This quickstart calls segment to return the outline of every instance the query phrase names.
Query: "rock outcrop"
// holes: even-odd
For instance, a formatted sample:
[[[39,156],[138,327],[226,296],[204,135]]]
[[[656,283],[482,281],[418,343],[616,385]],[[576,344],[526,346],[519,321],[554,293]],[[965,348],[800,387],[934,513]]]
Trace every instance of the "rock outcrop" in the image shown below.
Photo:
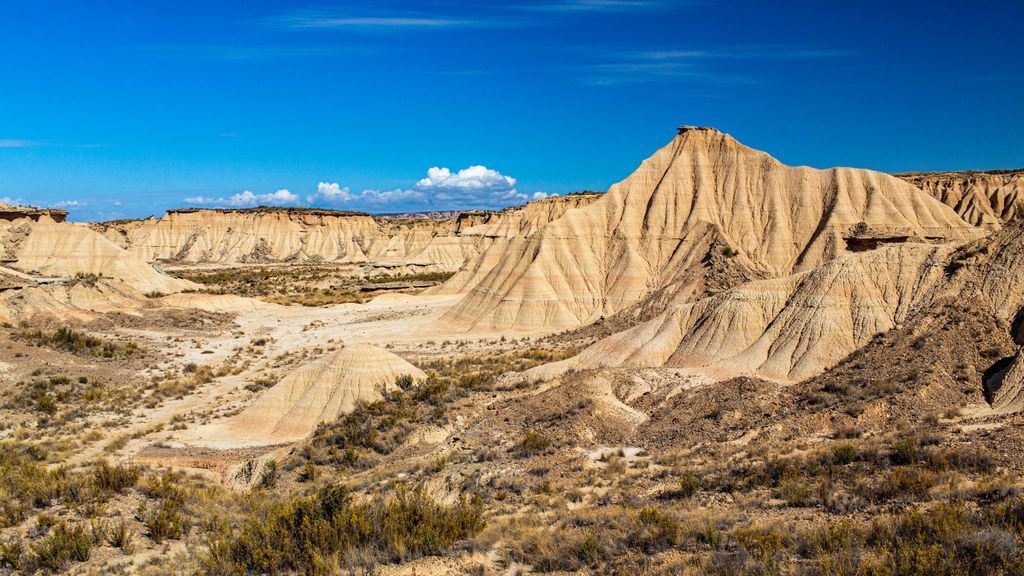
[[[38,208],[26,206],[17,206],[0,203],[0,220],[11,221],[26,218],[36,221],[45,216],[56,222],[64,222],[68,214],[67,210],[57,209]]]
[[[700,301],[676,303],[653,319],[600,341],[560,367],[592,368],[608,366],[697,368],[706,373],[724,376],[751,374],[781,380],[798,380],[820,373],[866,343],[875,335],[892,329],[932,296],[935,287],[944,280],[945,259],[953,248],[913,243],[838,257],[813,270],[779,278],[749,282]]]
[[[0,221],[0,246],[5,264],[11,268],[36,276],[55,278],[74,278],[80,276],[96,276],[120,281],[141,293],[159,292],[171,294],[194,286],[190,283],[164,274],[145,261],[126,251],[87,227],[75,224],[55,221],[45,215],[37,219],[23,218],[12,221]]]
[[[575,194],[564,197],[554,197],[498,212],[474,211],[434,214],[427,218],[413,218],[408,215],[372,217],[368,214],[328,210],[272,208],[244,209],[195,209],[171,210],[162,218],[94,223],[92,227],[113,242],[147,262],[168,261],[227,264],[318,261],[369,265],[379,270],[402,274],[421,272],[455,272],[474,259],[497,237],[527,233],[564,211],[565,207],[578,205],[592,198],[595,194]]]
[[[745,268],[762,277],[781,277],[812,270],[844,253],[873,249],[886,244],[910,242],[960,242],[981,236],[984,232],[962,220],[951,208],[904,181],[882,173],[852,168],[817,169],[785,166],[767,154],[744,146],[730,136],[714,129],[682,127],[677,137],[642,164],[635,172],[592,203],[569,210],[546,225],[506,243],[500,253],[489,256],[494,266],[484,266],[442,288],[466,291],[466,295],[442,320],[465,329],[558,329],[579,326],[623,310],[686,275],[688,270],[707,260],[710,250],[723,249]]]
[[[898,177],[927,192],[952,208],[966,221],[977,226],[995,229],[1024,211],[1024,170],[1001,170],[997,171],[925,172],[894,174]]]

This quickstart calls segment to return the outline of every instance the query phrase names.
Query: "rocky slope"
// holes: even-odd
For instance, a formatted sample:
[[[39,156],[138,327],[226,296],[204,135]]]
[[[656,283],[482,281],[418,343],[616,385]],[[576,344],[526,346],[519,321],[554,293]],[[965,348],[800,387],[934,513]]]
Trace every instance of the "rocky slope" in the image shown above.
[[[966,221],[977,226],[995,229],[1021,212],[1024,205],[1024,170],[933,172],[903,173],[894,175],[921,189],[950,206]]]
[[[126,251],[86,226],[56,221],[45,215],[36,219],[25,217],[10,221],[0,220],[0,256],[8,267],[33,275],[57,280],[88,275],[120,280],[139,292],[177,292],[190,287],[190,283],[166,275],[145,261]]]
[[[454,288],[467,294],[443,319],[465,329],[571,328],[626,309],[651,294],[680,280],[717,250],[724,250],[742,267],[759,276],[778,277],[811,270],[842,254],[872,249],[887,243],[965,241],[984,233],[962,220],[952,209],[902,180],[873,171],[847,168],[823,170],[785,166],[767,154],[744,146],[731,137],[711,128],[681,127],[678,136],[643,163],[634,173],[591,204],[571,210],[532,233],[512,239],[493,259],[494,267],[481,267],[470,278],[453,279]]]
[[[170,210],[163,218],[96,223],[91,226],[110,240],[144,260],[221,264],[319,261],[370,265],[403,273],[422,271],[454,272],[476,257],[491,244],[494,238],[531,232],[565,210],[596,197],[593,193],[554,197],[498,212],[476,211],[434,214],[427,218],[413,218],[403,215],[372,217],[366,214],[328,210],[269,208],[225,210],[213,209]]]

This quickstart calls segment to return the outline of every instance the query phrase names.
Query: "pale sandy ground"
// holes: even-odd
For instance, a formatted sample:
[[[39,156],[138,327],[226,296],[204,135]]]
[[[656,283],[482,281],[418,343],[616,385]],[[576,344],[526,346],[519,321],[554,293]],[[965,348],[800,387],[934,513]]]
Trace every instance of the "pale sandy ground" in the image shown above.
[[[282,353],[294,354],[324,347],[363,342],[391,348],[401,356],[400,350],[447,340],[475,341],[505,337],[539,336],[541,331],[498,331],[459,332],[438,319],[460,296],[384,295],[366,304],[344,304],[323,308],[273,305],[245,298],[189,295],[179,304],[203,309],[236,313],[236,328],[198,340],[188,339],[177,342],[157,332],[135,331],[139,335],[161,343],[164,352],[176,358],[175,364],[183,365],[192,362],[217,368],[239,348],[258,338],[267,338],[262,354],[251,358],[251,363],[242,373],[220,377],[181,399],[168,401],[153,409],[140,408],[134,415],[132,425],[117,432],[139,437],[131,440],[122,454],[132,455],[158,442],[172,447],[205,446],[224,449],[264,445],[260,439],[234,439],[226,444],[208,437],[201,426],[190,424],[188,429],[173,431],[167,429],[176,416],[210,413],[233,413],[254,398],[243,388],[259,374],[265,373]],[[103,445],[96,445],[77,456],[76,461],[86,461],[101,454]],[[282,378],[286,372],[278,370],[275,375]]]

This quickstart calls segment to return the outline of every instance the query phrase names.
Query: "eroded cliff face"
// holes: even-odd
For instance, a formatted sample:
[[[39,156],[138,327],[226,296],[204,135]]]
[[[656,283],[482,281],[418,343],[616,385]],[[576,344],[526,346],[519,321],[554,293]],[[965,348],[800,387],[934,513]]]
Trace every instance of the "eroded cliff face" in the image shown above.
[[[1024,207],[1024,169],[1018,170],[939,172],[920,172],[895,174],[900,178],[927,192],[937,199],[950,206],[967,222],[990,229],[996,229],[1023,211]]]
[[[391,268],[422,267],[432,270],[454,272],[479,255],[492,238],[529,233],[571,207],[590,201],[596,194],[575,194],[564,197],[554,197],[498,212],[470,211],[437,218],[411,218],[407,215],[375,217],[366,214],[328,210],[267,208],[230,210],[194,209],[169,211],[163,218],[96,223],[91,226],[112,242],[144,260],[224,264],[316,261],[378,265]]]
[[[949,207],[906,182],[892,176],[868,170],[837,168],[826,170],[786,166],[765,153],[744,146],[728,135],[710,128],[683,127],[676,138],[643,163],[634,173],[592,203],[569,209],[549,223],[512,239],[498,253],[488,256],[493,265],[467,269],[471,276],[453,278],[447,286],[467,294],[445,317],[445,321],[470,329],[573,328],[621,311],[689,275],[689,271],[707,261],[712,250],[726,250],[737,263],[758,277],[780,277],[816,268],[842,254],[890,244],[965,241],[985,233],[964,221]]]

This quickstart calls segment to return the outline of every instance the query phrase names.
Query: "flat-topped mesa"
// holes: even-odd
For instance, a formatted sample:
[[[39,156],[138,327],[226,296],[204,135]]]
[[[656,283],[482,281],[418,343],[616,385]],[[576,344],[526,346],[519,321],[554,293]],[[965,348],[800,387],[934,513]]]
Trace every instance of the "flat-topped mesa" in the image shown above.
[[[677,130],[679,135],[683,135],[687,133],[687,132],[698,131],[719,133],[723,133],[716,128],[709,126],[702,126],[684,125],[680,125]]]
[[[43,216],[47,216],[56,222],[64,222],[69,212],[61,209],[47,209],[28,206],[17,206],[0,203],[0,220],[9,221],[26,218],[37,221]]]
[[[257,206],[258,207],[234,208],[216,208],[196,207],[182,208],[167,210],[167,214],[186,214],[206,212],[212,212],[224,214],[270,214],[277,213],[293,215],[339,216],[337,217],[355,216],[368,217],[369,213],[364,212],[328,209],[319,208],[291,207]]]

